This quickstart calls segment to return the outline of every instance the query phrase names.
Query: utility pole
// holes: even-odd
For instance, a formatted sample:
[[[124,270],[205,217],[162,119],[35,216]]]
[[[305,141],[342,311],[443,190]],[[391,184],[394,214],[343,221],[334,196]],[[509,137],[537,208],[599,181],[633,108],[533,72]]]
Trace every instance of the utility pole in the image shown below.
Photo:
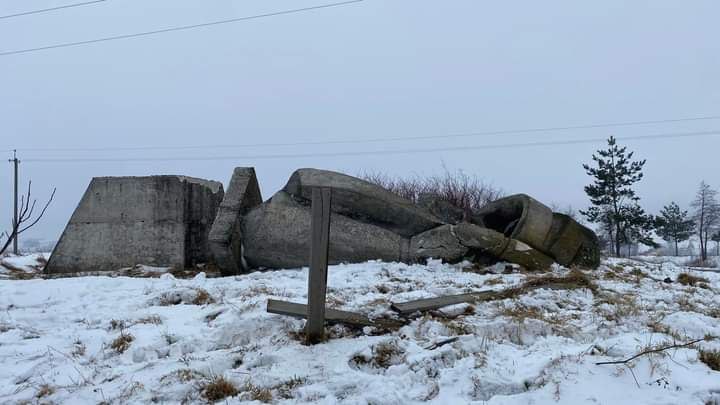
[[[14,164],[14,212],[12,232],[13,242],[13,252],[16,256],[18,253],[18,233],[17,235],[18,227],[18,173],[20,160],[17,157],[16,150],[13,150],[13,158],[8,161]]]

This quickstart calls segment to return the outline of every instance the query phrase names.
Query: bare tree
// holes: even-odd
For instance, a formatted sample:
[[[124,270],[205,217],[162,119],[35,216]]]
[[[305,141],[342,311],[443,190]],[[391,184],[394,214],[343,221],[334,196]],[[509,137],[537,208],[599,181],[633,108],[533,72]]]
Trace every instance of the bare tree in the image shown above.
[[[717,191],[713,189],[706,183],[702,180],[695,199],[690,205],[695,209],[693,218],[696,221],[698,234],[700,241],[701,260],[706,262],[708,255],[708,243],[713,231],[720,223],[720,205],[716,199]]]
[[[39,213],[34,217],[37,200],[32,198],[31,193],[31,180],[28,184],[27,193],[21,196],[17,223],[14,223],[9,232],[5,231],[0,237],[0,242],[2,245],[0,248],[0,255],[2,255],[16,238],[21,234],[37,224],[43,216],[53,199],[57,188],[53,188],[51,195]]]

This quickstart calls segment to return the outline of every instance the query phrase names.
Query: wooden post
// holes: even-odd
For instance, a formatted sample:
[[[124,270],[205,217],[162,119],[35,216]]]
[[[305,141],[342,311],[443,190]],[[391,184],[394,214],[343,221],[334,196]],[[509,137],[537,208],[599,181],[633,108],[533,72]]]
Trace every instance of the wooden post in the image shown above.
[[[13,150],[13,159],[9,161],[14,164],[14,205],[13,228],[13,232],[9,237],[13,237],[13,254],[17,255],[19,254],[18,245],[19,218],[18,217],[18,167],[19,161],[17,157],[16,150]],[[28,194],[28,200],[30,197]]]
[[[331,188],[313,188],[312,193],[312,202],[310,262],[308,284],[308,298],[306,332],[307,341],[311,344],[317,343],[323,340],[324,336],[325,312],[329,242],[330,220]]]

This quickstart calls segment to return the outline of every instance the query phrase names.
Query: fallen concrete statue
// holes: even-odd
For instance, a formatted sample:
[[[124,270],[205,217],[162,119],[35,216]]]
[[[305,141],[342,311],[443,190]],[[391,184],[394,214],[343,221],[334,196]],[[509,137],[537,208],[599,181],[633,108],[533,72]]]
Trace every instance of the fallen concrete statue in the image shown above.
[[[512,262],[531,270],[544,269],[556,262],[562,265],[594,268],[599,265],[599,250],[597,237],[593,232],[566,215],[552,212],[549,208],[527,195],[514,195],[492,202],[473,215],[458,215],[459,209],[438,200],[416,204],[372,183],[340,173],[314,169],[301,169],[294,172],[285,187],[263,203],[254,168],[236,168],[226,193],[220,183],[178,176],[94,178],[48,262],[47,273],[66,273],[114,270],[139,264],[185,268],[212,261],[224,275],[234,275],[256,269],[294,268],[308,265],[311,215],[310,201],[313,188],[330,188],[332,192],[329,260],[331,264],[380,260],[412,263],[435,257],[451,263],[466,260],[481,264],[490,264],[500,261]]]

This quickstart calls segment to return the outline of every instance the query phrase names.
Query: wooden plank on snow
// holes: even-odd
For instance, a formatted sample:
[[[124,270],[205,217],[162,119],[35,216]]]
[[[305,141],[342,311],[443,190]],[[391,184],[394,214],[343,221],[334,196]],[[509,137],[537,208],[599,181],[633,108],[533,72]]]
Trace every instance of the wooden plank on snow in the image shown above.
[[[329,323],[343,323],[358,326],[367,326],[387,328],[396,328],[404,325],[404,322],[395,320],[383,319],[371,319],[362,314],[329,308],[325,308],[325,320]],[[269,299],[267,305],[267,312],[282,315],[305,319],[307,318],[307,305],[277,300]]]

